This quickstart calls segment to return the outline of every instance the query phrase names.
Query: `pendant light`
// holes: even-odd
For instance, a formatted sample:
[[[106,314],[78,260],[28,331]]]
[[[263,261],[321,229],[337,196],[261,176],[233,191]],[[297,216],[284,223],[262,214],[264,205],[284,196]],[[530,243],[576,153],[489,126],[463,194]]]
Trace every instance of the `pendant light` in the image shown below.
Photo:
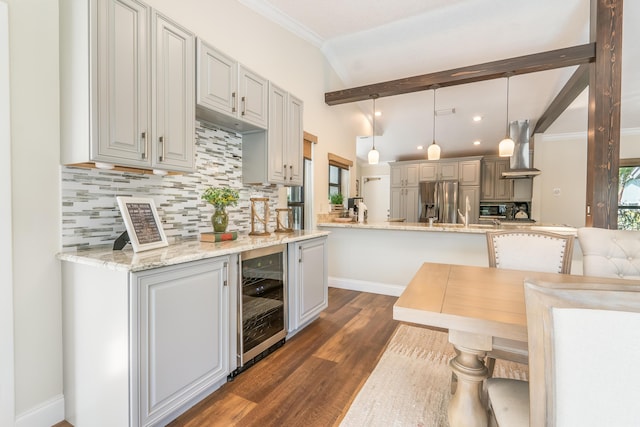
[[[509,127],[509,80],[510,76],[507,76],[507,83],[506,116],[506,135],[504,139],[499,143],[499,157],[509,157],[513,155],[515,143],[510,137]]]
[[[376,122],[376,117],[375,100],[380,95],[376,94],[370,95],[373,100],[373,109],[372,132],[372,148],[368,154],[368,164],[379,164],[379,153],[377,149],[376,151],[375,144]]]
[[[436,112],[435,106],[436,104],[436,90],[434,87],[433,104],[433,139],[432,144],[428,147],[427,154],[428,160],[440,160],[440,155],[441,149],[439,145],[435,141]]]

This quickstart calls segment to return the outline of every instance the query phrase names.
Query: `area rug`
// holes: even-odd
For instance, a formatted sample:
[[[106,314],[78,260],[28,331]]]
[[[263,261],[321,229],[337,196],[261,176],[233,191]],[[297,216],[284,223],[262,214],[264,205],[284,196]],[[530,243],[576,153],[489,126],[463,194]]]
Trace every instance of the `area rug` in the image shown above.
[[[342,427],[358,427],[362,426],[377,427],[439,427],[448,426],[447,417],[447,408],[450,397],[450,386],[451,372],[447,363],[455,354],[453,347],[448,341],[447,333],[440,331],[400,324],[377,365],[357,395],[340,425]],[[494,370],[494,376],[527,380],[527,367],[521,364],[497,360]]]

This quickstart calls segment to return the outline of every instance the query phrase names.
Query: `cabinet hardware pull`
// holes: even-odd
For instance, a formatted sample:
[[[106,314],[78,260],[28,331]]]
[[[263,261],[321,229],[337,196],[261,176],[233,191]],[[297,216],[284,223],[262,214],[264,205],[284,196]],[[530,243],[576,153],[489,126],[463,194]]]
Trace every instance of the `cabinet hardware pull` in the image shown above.
[[[159,158],[159,161],[162,162],[164,161],[165,155],[165,147],[164,138],[165,137],[161,136],[159,137],[159,141],[161,145],[161,154]]]
[[[302,251],[302,247],[299,247],[299,263],[302,263],[302,257],[303,253]]]
[[[285,164],[284,163],[283,168],[284,180],[288,179],[287,178],[287,165]]]
[[[236,92],[232,92],[232,112],[236,113],[235,112],[237,111],[236,96]]]
[[[242,110],[241,115],[244,116],[246,112],[246,97],[243,96],[241,99],[242,103]]]
[[[223,265],[223,269],[224,267],[225,273],[224,271],[225,278],[223,282],[223,286],[228,286],[228,262],[224,262]]]
[[[146,132],[143,132],[142,131],[141,136],[143,143],[143,150],[141,154],[141,158],[144,160],[146,159],[147,151],[147,145]]]
[[[290,175],[289,179],[292,180],[293,172],[293,166],[291,165],[289,166],[290,170]]]

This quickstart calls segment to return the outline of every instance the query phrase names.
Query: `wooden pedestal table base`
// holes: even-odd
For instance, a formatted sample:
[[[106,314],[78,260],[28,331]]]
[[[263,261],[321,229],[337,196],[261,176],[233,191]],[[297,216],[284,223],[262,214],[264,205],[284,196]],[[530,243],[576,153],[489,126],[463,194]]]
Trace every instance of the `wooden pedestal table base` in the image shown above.
[[[456,427],[460,426],[469,427],[486,427],[488,424],[488,418],[486,410],[481,402],[481,397],[483,382],[488,376],[488,370],[480,358],[484,357],[485,352],[454,346],[457,355],[449,362],[450,368],[457,377],[457,386],[455,394],[453,395],[449,404],[448,413],[448,419],[451,427]]]

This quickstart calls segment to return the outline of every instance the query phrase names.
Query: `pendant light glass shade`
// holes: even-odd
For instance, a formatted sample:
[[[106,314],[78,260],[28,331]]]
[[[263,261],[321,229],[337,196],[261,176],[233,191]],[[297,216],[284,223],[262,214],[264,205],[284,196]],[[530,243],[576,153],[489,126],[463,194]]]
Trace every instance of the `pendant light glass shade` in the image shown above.
[[[499,143],[499,157],[511,157],[513,154],[515,145],[514,141],[510,138],[509,125],[509,77],[507,77],[507,85],[506,112],[506,135],[504,139]]]
[[[377,149],[376,151],[375,144],[376,122],[376,116],[375,101],[378,96],[379,95],[375,94],[370,96],[373,98],[373,108],[372,131],[372,148],[368,154],[368,163],[373,165],[379,163],[379,153]]]
[[[427,152],[427,156],[428,160],[439,160],[440,158],[441,149],[439,145],[435,141],[435,134],[436,118],[435,101],[435,97],[436,91],[434,88],[433,103],[433,139],[432,144],[428,148]]]

